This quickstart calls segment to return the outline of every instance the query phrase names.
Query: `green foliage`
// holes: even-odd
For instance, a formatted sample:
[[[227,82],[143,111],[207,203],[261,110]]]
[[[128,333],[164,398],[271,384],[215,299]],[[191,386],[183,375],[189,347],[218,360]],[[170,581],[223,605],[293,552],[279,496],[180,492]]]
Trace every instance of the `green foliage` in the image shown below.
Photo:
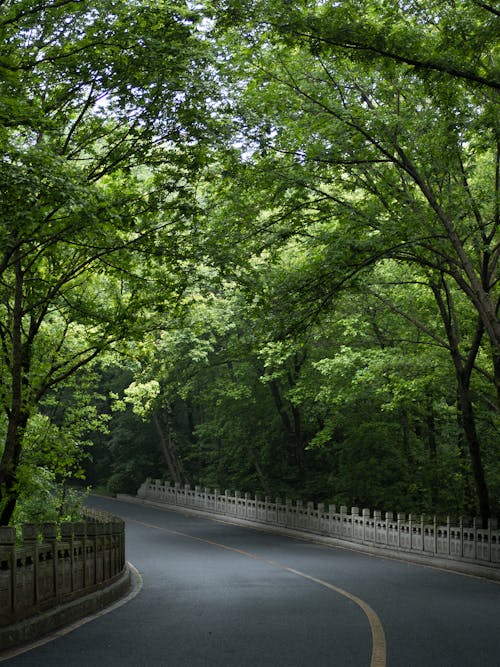
[[[291,416],[299,406],[307,415],[317,414],[320,428],[307,429],[306,441],[318,450],[348,442],[350,453],[360,438],[380,455],[391,478],[404,480],[395,498],[406,488],[420,506],[477,512],[487,517],[491,509],[488,486],[497,476],[495,464],[485,472],[482,460],[496,450],[495,428],[500,382],[500,324],[498,318],[498,120],[492,115],[498,86],[498,53],[494,37],[496,13],[484,3],[436,3],[406,6],[385,2],[360,3],[355,0],[335,5],[320,3],[225,3],[218,18],[226,53],[224,73],[229,83],[233,133],[221,158],[221,176],[231,173],[231,179],[213,180],[209,231],[216,235],[222,220],[229,220],[226,231],[239,251],[228,256],[240,266],[235,275],[266,335],[267,355],[274,359],[283,339],[296,343],[308,339],[308,361],[320,374],[318,392],[299,375],[286,390]],[[380,449],[389,432],[394,433],[393,454]],[[437,479],[448,469],[446,489],[439,498]],[[388,480],[374,481],[373,496],[376,502]],[[279,362],[264,379],[282,378]],[[344,420],[342,412],[359,416],[360,425]],[[479,509],[469,494],[471,472]],[[363,481],[371,467],[360,462]],[[344,331],[334,322],[339,316],[346,327]],[[365,406],[376,406],[376,420]],[[471,42],[464,46],[464,34],[471,34]],[[337,478],[344,483],[347,467]]]
[[[189,260],[196,252],[183,244],[196,204],[190,179],[204,159],[203,137],[211,122],[202,123],[201,114],[211,85],[206,73],[211,59],[211,46],[198,25],[201,17],[181,3],[149,2],[70,2],[34,4],[24,1],[3,3],[0,24],[2,43],[0,50],[0,184],[3,192],[0,204],[0,273],[1,407],[9,420],[0,465],[0,523],[9,521],[19,492],[16,478],[29,418],[38,412],[42,401],[54,396],[54,389],[105,351],[117,347],[122,340],[137,338],[148,324],[142,317],[147,307],[168,308],[182,291]],[[72,445],[61,432],[59,439],[62,449]]]
[[[86,478],[92,486],[105,489],[112,494],[121,493],[135,493],[146,477],[161,477],[165,475],[165,466],[160,453],[157,435],[149,418],[143,418],[143,413],[137,414],[132,405],[123,401],[126,389],[131,384],[132,374],[128,369],[116,366],[113,358],[109,358],[109,363],[101,366],[100,384],[95,406],[101,416],[105,416],[107,421],[107,431],[93,431],[90,436],[92,443],[91,447],[86,449],[87,457],[84,467]]]
[[[14,497],[49,493],[50,484],[87,473],[94,484],[107,484],[110,492],[134,492],[146,476],[170,476],[174,481],[405,511],[469,513],[500,511],[499,423],[500,365],[498,198],[499,194],[497,13],[485,2],[396,3],[383,0],[305,3],[224,1],[211,11],[171,2],[30,3],[4,3],[0,26],[0,166],[2,247],[0,254],[1,430],[4,437],[0,467],[0,511],[7,517]]]
[[[19,501],[16,505],[12,523],[17,526],[27,523],[33,523],[40,524],[47,521],[51,521],[59,523],[66,521],[75,521],[82,520],[82,510],[84,501],[88,494],[87,489],[73,488],[55,481],[55,476],[44,468],[23,467],[18,475],[23,488]]]

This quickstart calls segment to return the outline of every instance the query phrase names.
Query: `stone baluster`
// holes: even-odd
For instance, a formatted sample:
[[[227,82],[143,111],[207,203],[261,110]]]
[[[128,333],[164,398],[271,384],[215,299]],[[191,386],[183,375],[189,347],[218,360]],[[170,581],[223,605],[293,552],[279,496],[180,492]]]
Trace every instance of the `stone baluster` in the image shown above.
[[[362,511],[362,525],[363,529],[362,538],[363,543],[365,542],[366,538],[366,525],[370,520],[370,509],[368,508],[363,508]]]
[[[16,531],[14,527],[0,527],[0,550],[7,563],[9,571],[9,585],[7,594],[1,598],[2,605],[8,614],[14,614],[16,609],[17,600],[16,599]]]
[[[73,523],[69,522],[63,522],[60,527],[61,540],[69,545],[70,565],[70,589],[72,593],[75,589],[75,553],[73,531]]]
[[[80,545],[82,557],[82,587],[85,588],[87,584],[87,548],[86,525],[84,522],[74,522],[73,525],[73,534],[75,543]]]
[[[57,542],[57,525],[53,522],[46,522],[42,524],[42,538],[44,543],[50,544],[51,548],[52,558],[53,595],[56,597],[59,591],[58,581],[59,569]]]
[[[401,545],[401,533],[402,531],[404,526],[402,525],[406,523],[406,513],[403,513],[399,512],[398,514],[397,512],[398,533],[398,549]]]

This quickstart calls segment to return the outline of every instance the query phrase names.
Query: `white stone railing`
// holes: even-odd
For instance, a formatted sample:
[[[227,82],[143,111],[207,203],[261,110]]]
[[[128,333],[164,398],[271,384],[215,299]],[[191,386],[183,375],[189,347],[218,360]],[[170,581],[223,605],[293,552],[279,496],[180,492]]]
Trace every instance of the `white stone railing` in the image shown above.
[[[344,505],[337,510],[336,505],[329,505],[327,510],[323,504],[283,501],[278,498],[273,502],[268,498],[252,497],[248,494],[213,491],[199,487],[172,485],[167,481],[147,479],[141,486],[137,494],[139,498],[145,499],[283,528],[307,532],[373,548],[409,553],[432,558],[440,558],[492,566],[500,566],[500,532],[496,520],[490,520],[487,528],[481,527],[479,521],[473,520],[469,525],[463,519],[453,524],[449,518],[444,522],[438,522],[435,516],[431,521],[423,516],[387,513],[352,507],[350,513]]]

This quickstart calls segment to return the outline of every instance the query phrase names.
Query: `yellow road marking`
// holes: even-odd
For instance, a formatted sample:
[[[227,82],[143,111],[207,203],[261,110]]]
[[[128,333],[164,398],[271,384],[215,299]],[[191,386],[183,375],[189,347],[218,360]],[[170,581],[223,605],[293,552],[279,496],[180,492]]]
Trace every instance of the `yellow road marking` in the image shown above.
[[[313,582],[337,593],[347,598],[361,608],[368,620],[370,627],[372,639],[372,650],[370,667],[386,667],[386,643],[384,630],[380,619],[374,610],[362,599],[347,591],[328,582],[282,564],[275,561],[264,558],[253,553],[210,540],[179,531],[136,520],[126,519],[126,521],[196,541],[204,543],[257,560]]]

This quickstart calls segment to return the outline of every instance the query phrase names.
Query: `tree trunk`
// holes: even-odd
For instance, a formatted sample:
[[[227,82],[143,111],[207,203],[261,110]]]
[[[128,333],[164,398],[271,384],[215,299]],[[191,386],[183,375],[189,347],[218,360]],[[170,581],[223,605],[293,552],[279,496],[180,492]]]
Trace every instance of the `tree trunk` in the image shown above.
[[[300,409],[290,404],[289,405],[291,416],[284,403],[278,382],[273,379],[270,383],[271,392],[278,412],[281,418],[284,430],[289,439],[291,447],[293,447],[293,456],[297,465],[300,481],[304,482],[307,475],[305,455],[305,443],[302,431]],[[289,385],[293,386],[292,382],[289,377]]]
[[[305,482],[307,477],[307,466],[305,452],[306,445],[302,427],[302,420],[300,410],[297,406],[291,405],[291,410],[293,418],[294,428],[295,450],[295,456],[299,470],[299,477],[301,482]]]
[[[462,414],[460,404],[460,398],[457,389],[456,414],[458,431],[457,440],[457,447],[459,453],[463,484],[463,508],[459,512],[461,515],[465,509],[466,515],[473,516],[476,510],[477,502],[476,491],[471,469],[470,456],[465,436],[462,420]]]
[[[23,306],[23,286],[24,277],[22,269],[20,249],[18,247],[13,254],[13,261],[15,276],[15,283],[14,302],[12,312],[12,349],[10,363],[11,387],[11,398],[8,413],[8,421],[4,449],[0,462],[0,525],[8,525],[14,511],[19,494],[17,479],[17,470],[21,456],[24,434],[29,417],[29,413],[24,400],[24,385],[28,376],[29,366],[28,354],[23,345],[22,334]]]
[[[489,493],[482,462],[480,442],[477,434],[474,411],[468,386],[461,384],[459,380],[459,392],[458,390],[461,421],[462,426],[468,448],[471,465],[475,486],[480,515],[483,523],[483,527],[487,527],[487,523],[490,516],[490,506]]]
[[[492,352],[492,356],[494,375],[494,379],[496,392],[497,404],[500,409],[500,351],[493,348]]]
[[[265,495],[271,497],[272,495],[272,491],[270,486],[262,470],[261,466],[259,462],[257,453],[254,447],[251,447],[251,453],[253,460],[254,466],[259,480]]]
[[[432,397],[428,395],[427,400],[426,423],[426,431],[430,463],[431,468],[430,483],[431,503],[432,513],[436,514],[439,501],[439,482],[436,469],[437,461],[437,446],[435,426],[435,417]]]
[[[479,511],[484,525],[486,525],[490,516],[490,505],[488,488],[482,462],[481,447],[475,423],[475,416],[470,388],[471,378],[474,365],[485,329],[483,320],[478,318],[475,333],[471,341],[470,348],[466,356],[462,356],[460,348],[460,335],[458,327],[458,322],[454,308],[452,295],[443,276],[441,276],[441,284],[432,286],[435,298],[441,313],[455,370],[455,374],[457,382],[457,394],[463,433],[467,445],[474,481]]]
[[[19,496],[19,492],[17,476],[17,471],[20,460],[25,429],[28,421],[29,416],[25,411],[9,415],[7,432],[4,449],[0,462],[0,526],[5,526],[9,524]]]
[[[20,460],[25,429],[28,421],[29,415],[22,411],[9,415],[8,425],[4,451],[0,461],[0,525],[5,526],[9,524],[19,496],[19,490],[17,481],[17,471]]]
[[[187,479],[185,475],[182,462],[180,458],[175,444],[171,436],[170,421],[167,413],[164,409],[159,417],[156,412],[153,416],[153,420],[159,436],[162,449],[170,474],[174,482],[182,486],[188,483]]]

